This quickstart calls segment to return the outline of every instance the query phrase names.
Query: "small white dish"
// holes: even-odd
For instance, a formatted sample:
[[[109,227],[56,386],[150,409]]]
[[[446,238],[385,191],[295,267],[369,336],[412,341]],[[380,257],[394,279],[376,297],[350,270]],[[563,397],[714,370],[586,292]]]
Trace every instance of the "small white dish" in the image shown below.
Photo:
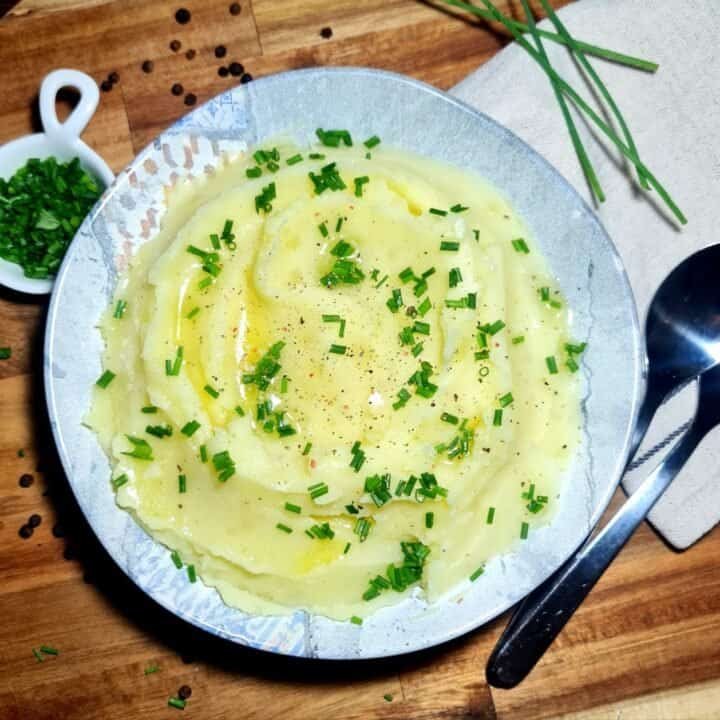
[[[99,92],[96,82],[89,76],[77,70],[59,69],[47,74],[41,85],[39,99],[40,116],[44,132],[25,136],[0,146],[0,177],[8,179],[31,158],[43,159],[52,156],[64,162],[78,157],[83,168],[90,173],[106,188],[113,183],[115,176],[103,159],[79,138],[96,110],[99,100]],[[41,279],[27,278],[20,266],[0,258],[0,284],[20,292],[39,295],[49,293],[52,289],[55,278]],[[62,124],[58,119],[55,108],[56,95],[64,87],[74,87],[80,94],[80,100],[69,117]]]

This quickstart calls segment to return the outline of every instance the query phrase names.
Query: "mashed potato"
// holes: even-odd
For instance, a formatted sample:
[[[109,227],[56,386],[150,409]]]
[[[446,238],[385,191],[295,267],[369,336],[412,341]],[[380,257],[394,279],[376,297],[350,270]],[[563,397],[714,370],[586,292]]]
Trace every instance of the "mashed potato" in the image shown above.
[[[107,347],[103,366],[116,377],[97,388],[89,420],[111,459],[118,502],[187,566],[231,605],[253,613],[279,613],[301,608],[338,619],[364,615],[421,587],[430,601],[477,577],[484,562],[519,541],[531,542],[533,526],[549,521],[559,490],[559,479],[577,442],[579,405],[575,370],[582,349],[569,343],[567,310],[521,220],[495,190],[471,174],[402,151],[341,147],[269,149],[229,163],[214,175],[173,190],[162,230],[134,256],[101,323]]]

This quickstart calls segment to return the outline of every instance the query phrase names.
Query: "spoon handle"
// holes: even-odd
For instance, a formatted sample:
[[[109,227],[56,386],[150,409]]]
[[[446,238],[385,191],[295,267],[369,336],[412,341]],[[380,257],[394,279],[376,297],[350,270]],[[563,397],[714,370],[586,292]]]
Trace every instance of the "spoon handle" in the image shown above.
[[[560,571],[528,597],[529,608],[518,621],[508,626],[498,642],[488,662],[486,673],[488,682],[495,687],[512,688],[522,681],[542,656],[630,537],[691,455],[709,429],[694,421],[663,461],[646,479],[596,537],[583,547]]]

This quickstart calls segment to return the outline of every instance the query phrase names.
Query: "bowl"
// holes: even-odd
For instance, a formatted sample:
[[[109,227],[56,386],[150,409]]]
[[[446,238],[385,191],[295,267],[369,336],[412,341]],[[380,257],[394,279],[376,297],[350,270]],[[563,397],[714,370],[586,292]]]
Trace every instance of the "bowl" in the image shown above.
[[[218,636],[255,648],[300,657],[347,659],[394,655],[434,646],[476,628],[512,606],[555,571],[588,535],[610,500],[622,473],[642,389],[642,358],[639,327],[631,289],[617,251],[593,212],[557,171],[518,138],[486,116],[430,86],[399,75],[361,68],[322,68],[283,73],[231,89],[184,117],[146,148],[108,190],[78,232],[58,274],[48,317],[44,365],[49,414],[60,455],[78,503],[104,547],[137,586],[174,614]],[[528,225],[572,311],[573,338],[588,342],[582,369],[582,439],[568,471],[554,521],[533,533],[532,540],[489,562],[481,581],[469,583],[431,605],[416,595],[376,612],[358,626],[299,611],[283,616],[254,616],[226,606],[216,591],[175,571],[167,549],[148,536],[130,515],[115,506],[108,461],[92,431],[82,424],[95,380],[101,373],[102,338],[95,325],[110,300],[118,276],[135,250],[154,235],[163,217],[166,188],[183,178],[212,172],[219,162],[275,136],[290,135],[303,145],[314,140],[316,127],[346,127],[359,137],[382,136],[383,143],[439,159],[483,176],[505,195]]]
[[[106,187],[112,184],[115,176],[103,159],[79,138],[96,110],[99,100],[98,86],[91,77],[79,71],[67,69],[58,69],[47,75],[41,85],[39,99],[40,116],[44,132],[25,136],[0,146],[0,177],[7,180],[31,158],[45,159],[51,156],[66,162],[77,156],[82,167]],[[21,292],[31,294],[46,294],[51,292],[54,278],[40,279],[26,277],[20,266],[0,258],[0,284]],[[55,109],[56,95],[64,87],[73,87],[79,91],[80,99],[70,116],[63,122],[59,121]]]

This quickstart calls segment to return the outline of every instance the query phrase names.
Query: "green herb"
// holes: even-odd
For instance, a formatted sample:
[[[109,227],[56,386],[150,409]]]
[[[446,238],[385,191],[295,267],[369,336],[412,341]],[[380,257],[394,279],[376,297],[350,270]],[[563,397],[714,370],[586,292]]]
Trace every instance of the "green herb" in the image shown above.
[[[44,279],[56,274],[67,249],[81,223],[101,194],[101,187],[81,166],[77,157],[64,164],[55,158],[31,159],[7,180],[0,178],[0,258],[20,266],[27,278]]]
[[[386,304],[388,308],[393,313],[397,313],[403,305],[403,301],[402,294],[400,289],[393,289],[391,297],[387,300]]]
[[[343,225],[344,221],[345,218],[341,216],[342,217],[338,217],[338,219],[336,223],[335,230],[336,233],[340,232],[341,229]]]
[[[174,360],[165,360],[165,371],[167,376],[178,376],[182,366],[184,354],[184,346],[179,346],[176,351],[176,354]]]
[[[246,176],[249,178],[257,178],[262,175],[262,171],[260,167],[253,167],[246,170]]]
[[[236,413],[241,417],[243,417],[245,416],[245,412],[243,408],[239,405],[234,408]]]
[[[547,356],[545,360],[547,368],[550,374],[558,374],[558,369],[556,360],[554,356]]]
[[[368,150],[372,149],[381,143],[380,139],[376,134],[368,139],[363,143]]]
[[[329,233],[326,222],[323,222],[317,226],[320,232],[323,237],[327,237]]]
[[[160,439],[172,436],[172,429],[170,425],[157,425],[153,426],[149,425],[145,427],[145,432],[151,435]]]
[[[433,373],[432,365],[428,362],[422,361],[420,370],[416,371],[408,380],[408,384],[414,385],[416,394],[428,399],[434,395],[438,388],[437,385],[430,382],[430,378]]]
[[[338,315],[325,315],[325,314],[321,316],[324,323],[338,323],[339,325],[338,334],[340,338],[344,337],[344,334],[346,325],[346,321]]]
[[[422,321],[415,321],[412,327],[412,331],[415,333],[421,334],[426,336],[430,335],[430,324]]]
[[[391,694],[385,694],[384,693],[383,698],[386,702],[392,702],[393,698],[393,695]]]
[[[456,425],[459,423],[459,419],[457,416],[444,412],[441,416],[441,421],[446,422],[450,424]]]
[[[10,347],[0,347],[0,360],[5,360],[10,359],[11,355],[12,355],[12,351]]]
[[[475,570],[470,576],[469,578],[471,582],[473,582],[479,578],[484,572],[484,566],[481,566]]]
[[[32,652],[37,662],[43,662],[44,660],[42,656],[37,649],[33,648]]]
[[[326,539],[330,540],[334,538],[335,534],[328,522],[320,524],[316,524],[310,527],[306,532],[312,539]]]
[[[530,251],[528,246],[523,238],[518,238],[511,241],[513,247],[516,252],[524,254],[528,254]]]
[[[178,492],[182,494],[187,492],[187,480],[186,475],[182,474],[178,474]]]
[[[153,664],[144,669],[144,674],[145,676],[156,673],[160,670],[160,668],[157,664]]]
[[[138,438],[126,435],[126,437],[133,447],[132,451],[127,451],[120,453],[140,460],[150,461],[154,459],[152,453],[152,447],[143,439]]]
[[[417,308],[417,310],[421,317],[424,317],[427,313],[432,308],[432,304],[429,298],[426,296]]]
[[[495,515],[495,508],[493,507],[489,507],[486,519],[486,524],[490,525],[493,524]]]
[[[287,165],[290,166],[297,164],[303,161],[303,158],[301,154],[296,154],[286,160]]]
[[[529,531],[529,526],[527,522],[522,522],[521,525],[520,538],[524,540],[525,539],[527,539]]]
[[[266,390],[278,373],[281,368],[279,361],[281,352],[285,345],[284,341],[278,341],[272,345],[262,357],[255,367],[254,372],[243,374],[241,379],[244,384],[256,384],[259,390]]]
[[[449,251],[454,252],[458,251],[460,247],[460,243],[456,241],[441,241],[440,246],[440,251]]]
[[[337,169],[335,161],[321,168],[320,175],[310,171],[308,175],[313,184],[315,194],[320,195],[326,190],[337,191],[343,190],[347,187],[340,175]]]
[[[577,344],[565,343],[564,347],[566,351],[569,355],[575,355],[582,354],[585,350],[588,344],[583,342],[584,343]]]
[[[206,445],[202,444],[199,449],[200,459],[203,463],[207,462],[208,457],[208,453]]]
[[[344,345],[332,344],[331,345],[328,352],[332,354],[345,355],[348,348]]]
[[[454,267],[449,272],[449,287],[452,288],[456,287],[462,280],[462,276],[460,268]]]
[[[115,307],[113,315],[114,319],[122,319],[123,316],[127,307],[127,302],[123,300],[118,300]]]
[[[201,426],[199,422],[192,420],[185,424],[181,429],[181,433],[187,436],[187,437],[191,437]]]
[[[566,365],[570,371],[570,372],[574,373],[578,371],[579,370],[579,366],[572,356],[568,356],[568,357],[566,361]]]
[[[202,290],[210,286],[213,282],[213,277],[209,276],[200,281],[197,285],[198,289]]]
[[[105,370],[95,383],[97,386],[104,389],[107,388],[116,376],[116,374],[109,370]]]
[[[186,706],[186,701],[180,698],[174,697],[168,698],[168,706],[178,709],[184,710]]]
[[[455,213],[459,213],[467,211],[469,208],[460,204],[455,204],[457,205],[453,205],[450,209],[450,212]]]
[[[493,417],[493,426],[502,426],[503,416],[503,409],[495,409]]]
[[[499,398],[499,403],[502,408],[504,408],[512,404],[514,399],[512,393],[508,392]]]
[[[448,459],[460,459],[469,454],[472,450],[474,439],[474,431],[467,427],[467,420],[463,420],[458,429],[457,435],[453,437],[449,443],[442,443],[436,446],[435,449],[437,454],[447,454]]]
[[[349,504],[351,505],[346,505],[345,508],[349,514],[357,515],[359,513],[359,509],[353,504]]]
[[[325,159],[326,156],[324,154],[316,153],[309,153],[309,158],[313,160],[321,160]]]
[[[525,337],[522,335],[513,337],[511,341],[513,345],[521,344],[525,341]]]
[[[392,588],[395,592],[403,592],[411,585],[419,581],[422,577],[424,565],[431,549],[418,540],[414,542],[401,542],[401,548],[404,558],[403,563],[399,566],[390,564],[387,569],[387,578],[379,575],[369,581],[369,585],[362,597],[364,601],[369,601],[379,596],[382,591]]]
[[[427,512],[425,515],[425,527],[429,529],[433,527],[434,523],[434,512],[430,511],[432,512]]]
[[[314,500],[328,493],[329,492],[329,488],[327,484],[322,482],[312,485],[307,488],[310,494],[311,499]]]
[[[482,325],[478,324],[478,329],[487,334],[492,336],[496,334],[505,327],[505,323],[501,320],[498,320],[494,322],[495,323]]]
[[[221,482],[225,482],[235,474],[236,469],[234,461],[228,451],[223,451],[213,455],[212,460],[213,465],[218,475],[218,480]]]
[[[272,211],[272,201],[276,199],[276,186],[274,182],[272,182],[261,190],[260,194],[255,197],[255,206],[257,214],[263,213],[267,214]]]
[[[352,458],[350,463],[350,467],[352,467],[357,473],[364,463],[366,458],[365,452],[360,448],[360,442],[356,441],[353,445],[351,449],[351,454]]]
[[[303,456],[307,456],[310,452],[312,448],[312,442],[307,442],[303,450],[302,454]]]
[[[215,399],[219,398],[220,392],[213,387],[208,384],[206,384],[203,389],[206,393]]]
[[[328,288],[332,288],[340,284],[358,284],[365,278],[364,274],[355,261],[344,258],[336,260],[330,271],[320,279],[321,284]]]
[[[403,387],[397,394],[397,401],[392,404],[393,410],[397,410],[406,405],[408,400],[411,398],[411,394]]]
[[[170,556],[173,563],[176,567],[177,569],[181,569],[183,564],[179,554],[176,550],[173,550]]]
[[[286,502],[284,506],[284,509],[290,512],[292,512],[296,514],[300,514],[301,512],[301,507],[297,505],[287,502]]]
[[[191,319],[195,317],[200,311],[200,307],[196,306],[191,311],[187,313],[186,318],[187,319]]]
[[[324,130],[321,128],[316,129],[316,135],[322,144],[329,147],[338,147],[343,144],[350,148],[353,144],[351,134],[346,130]]]
[[[358,536],[361,543],[363,543],[367,538],[374,524],[374,520],[369,517],[363,517],[356,520],[353,531]]]
[[[196,571],[194,565],[191,564],[187,566],[187,572],[188,578],[190,583],[195,583],[197,579]]]
[[[277,523],[276,526],[277,529],[280,530],[285,533],[289,534],[293,532],[291,528],[288,526],[282,523]]]
[[[452,309],[475,309],[477,306],[477,297],[476,293],[469,293],[465,296],[458,299],[445,299],[445,306]]]
[[[363,186],[369,182],[369,176],[362,176],[354,179],[354,193],[356,197],[363,197]]]
[[[359,626],[363,624],[363,620],[359,617],[354,615],[350,617],[350,621],[351,623]]]
[[[443,216],[447,216],[448,212],[444,210],[435,208],[429,208],[428,212],[435,215],[445,217]]]
[[[127,483],[129,479],[126,473],[121,475],[111,480],[111,483],[114,489],[118,490],[117,489]]]

